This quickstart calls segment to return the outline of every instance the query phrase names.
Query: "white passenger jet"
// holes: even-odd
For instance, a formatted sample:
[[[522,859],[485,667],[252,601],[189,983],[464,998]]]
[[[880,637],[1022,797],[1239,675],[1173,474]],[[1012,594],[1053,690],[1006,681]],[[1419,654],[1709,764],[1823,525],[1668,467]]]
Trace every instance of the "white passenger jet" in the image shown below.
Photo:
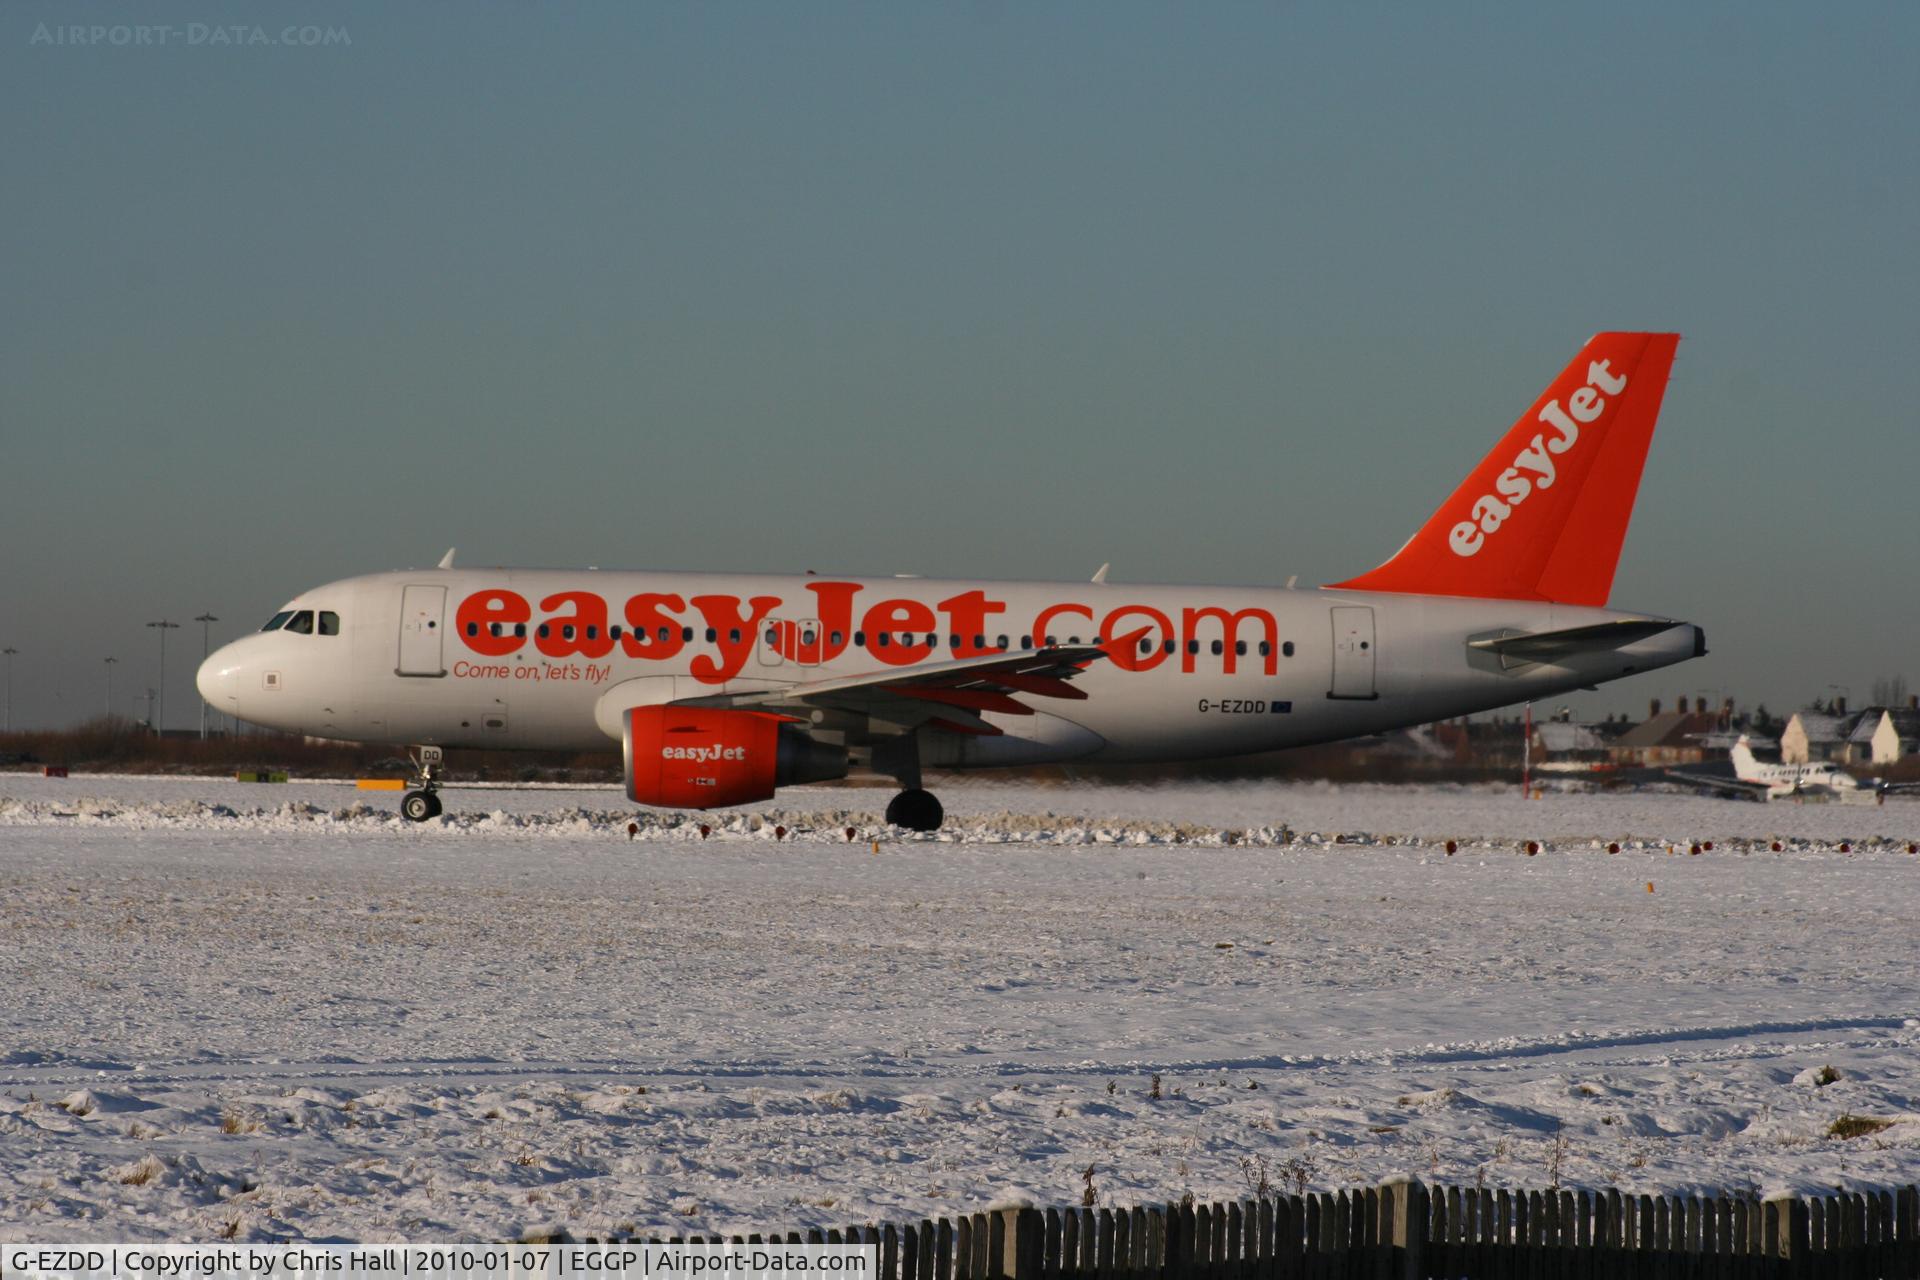
[[[1087,761],[1167,761],[1250,753],[1347,738],[1553,696],[1703,655],[1704,633],[1691,623],[1605,608],[1678,336],[1610,331],[1594,337],[1407,543],[1378,569],[1317,590],[1193,586],[1047,582],[454,568],[451,551],[436,569],[356,577],[302,592],[256,632],[218,650],[200,668],[197,685],[212,708],[258,724],[326,738],[412,744],[418,768],[401,810],[415,821],[435,817],[441,751],[451,748],[599,749],[622,744],[626,795],[641,805],[706,809],[767,801],[779,787],[874,771],[903,785],[885,815],[903,829],[936,830],[943,807],[922,785],[922,770]]]

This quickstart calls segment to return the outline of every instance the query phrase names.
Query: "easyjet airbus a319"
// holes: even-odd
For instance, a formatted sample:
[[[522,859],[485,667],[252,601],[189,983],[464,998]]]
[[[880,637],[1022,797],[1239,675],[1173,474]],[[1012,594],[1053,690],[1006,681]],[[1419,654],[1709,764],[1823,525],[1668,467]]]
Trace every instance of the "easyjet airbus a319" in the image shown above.
[[[922,785],[923,770],[1082,761],[1165,761],[1250,753],[1347,738],[1542,698],[1684,661],[1706,651],[1695,625],[1606,607],[1678,335],[1611,332],[1594,337],[1412,538],[1378,569],[1316,590],[1060,582],[453,568],[356,577],[302,592],[260,630],[213,653],[197,674],[200,693],[216,709],[258,724],[327,738],[412,744],[420,768],[401,810],[416,821],[436,816],[438,768],[444,748],[597,749],[622,744],[627,796],[641,805],[704,809],[767,801],[779,787],[871,771],[900,781],[886,818],[904,829],[937,829],[943,808]]]

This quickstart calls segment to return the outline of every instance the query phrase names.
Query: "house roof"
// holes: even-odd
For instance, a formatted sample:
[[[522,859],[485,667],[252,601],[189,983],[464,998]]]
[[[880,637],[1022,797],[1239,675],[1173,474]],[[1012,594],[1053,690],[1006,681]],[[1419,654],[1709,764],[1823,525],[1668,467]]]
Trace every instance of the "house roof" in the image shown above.
[[[1790,718],[1789,725],[1798,720],[1808,742],[1836,743],[1845,740],[1854,721],[1852,716],[1841,716],[1813,710],[1796,711]]]
[[[1712,712],[1692,713],[1669,711],[1652,717],[1614,740],[1614,745],[1624,749],[1671,746],[1699,746],[1698,737],[1713,731],[1718,723],[1718,715]]]
[[[1897,737],[1902,740],[1920,739],[1920,710],[1904,708],[1871,707],[1862,712],[1849,737],[1850,741],[1863,744],[1869,743],[1878,731],[1884,717],[1890,717]]]
[[[1609,739],[1590,725],[1570,722],[1550,721],[1535,725],[1540,745],[1548,752],[1603,751],[1609,744]]]

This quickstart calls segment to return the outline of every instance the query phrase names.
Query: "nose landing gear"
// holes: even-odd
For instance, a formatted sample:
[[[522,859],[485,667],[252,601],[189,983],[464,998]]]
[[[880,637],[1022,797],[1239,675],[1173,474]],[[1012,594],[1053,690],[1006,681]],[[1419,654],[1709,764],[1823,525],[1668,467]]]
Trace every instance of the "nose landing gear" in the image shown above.
[[[443,759],[443,749],[434,745],[410,749],[409,756],[414,765],[413,789],[408,790],[401,800],[400,811],[403,817],[412,822],[424,822],[442,814],[442,805],[437,793],[438,787],[437,778]]]

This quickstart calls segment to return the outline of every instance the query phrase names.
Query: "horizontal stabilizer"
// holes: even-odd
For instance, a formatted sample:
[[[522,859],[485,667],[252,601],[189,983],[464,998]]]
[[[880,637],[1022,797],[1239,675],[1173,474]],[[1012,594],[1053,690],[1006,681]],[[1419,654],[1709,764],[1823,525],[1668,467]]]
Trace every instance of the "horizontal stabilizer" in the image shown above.
[[[1682,624],[1659,619],[1613,621],[1546,632],[1512,634],[1468,640],[1469,648],[1497,654],[1507,666],[1528,663],[1552,663],[1578,654],[1608,652],[1664,632]]]

